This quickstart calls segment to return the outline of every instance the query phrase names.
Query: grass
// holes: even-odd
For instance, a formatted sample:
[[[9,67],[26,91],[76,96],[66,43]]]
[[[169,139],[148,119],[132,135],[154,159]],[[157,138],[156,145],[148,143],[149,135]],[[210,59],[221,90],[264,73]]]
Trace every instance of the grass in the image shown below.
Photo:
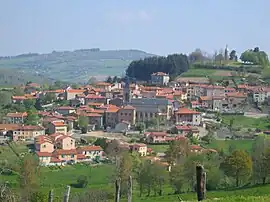
[[[147,145],[147,147],[152,149],[154,152],[163,153],[164,152],[168,149],[169,145]]]
[[[215,73],[218,70],[212,69],[202,69],[190,68],[186,73],[185,71],[182,75],[181,73],[181,77],[204,77],[209,76]]]
[[[219,151],[222,150],[226,153],[229,153],[230,147],[235,149],[244,150],[248,152],[251,152],[253,143],[255,141],[251,140],[213,140],[208,146],[207,144],[207,148],[210,148],[215,149]]]
[[[258,118],[246,117],[242,115],[223,115],[221,118],[223,123],[224,123],[227,125],[229,125],[231,119],[234,119],[233,124],[233,128],[257,128],[261,130],[266,130],[270,129],[270,125],[269,118],[263,117],[265,118]]]

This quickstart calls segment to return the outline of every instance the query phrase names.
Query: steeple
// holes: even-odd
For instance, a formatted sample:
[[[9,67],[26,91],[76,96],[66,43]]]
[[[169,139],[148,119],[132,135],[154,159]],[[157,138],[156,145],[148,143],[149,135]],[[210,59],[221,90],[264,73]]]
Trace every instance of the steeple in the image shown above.
[[[123,96],[123,100],[125,105],[126,105],[131,102],[131,96],[130,85],[130,81],[128,76],[126,76],[124,80]]]

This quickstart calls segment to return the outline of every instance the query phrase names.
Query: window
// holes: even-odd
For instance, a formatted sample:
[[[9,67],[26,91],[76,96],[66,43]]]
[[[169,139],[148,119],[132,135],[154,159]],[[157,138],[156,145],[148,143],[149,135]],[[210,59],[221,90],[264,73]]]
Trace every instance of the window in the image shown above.
[[[46,145],[43,145],[43,148],[46,148]]]
[[[73,155],[72,153],[71,158],[74,158],[74,154]]]
[[[131,116],[131,113],[129,113],[129,116]]]
[[[125,116],[127,116],[127,113],[125,113]]]
[[[61,155],[62,158],[65,158],[65,155]]]

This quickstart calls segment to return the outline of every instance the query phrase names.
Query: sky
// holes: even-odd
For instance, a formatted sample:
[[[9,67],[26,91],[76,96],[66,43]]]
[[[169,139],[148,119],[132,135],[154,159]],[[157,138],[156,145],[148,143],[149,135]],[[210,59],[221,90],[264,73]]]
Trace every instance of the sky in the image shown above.
[[[95,48],[106,50],[119,49],[137,49],[160,55],[166,55],[172,53],[188,53],[198,48],[211,53],[228,45],[229,49],[234,49],[240,53],[245,50],[258,46],[270,54],[270,0],[166,0],[48,0],[0,0],[0,56],[15,55],[25,53],[46,53],[56,51]]]

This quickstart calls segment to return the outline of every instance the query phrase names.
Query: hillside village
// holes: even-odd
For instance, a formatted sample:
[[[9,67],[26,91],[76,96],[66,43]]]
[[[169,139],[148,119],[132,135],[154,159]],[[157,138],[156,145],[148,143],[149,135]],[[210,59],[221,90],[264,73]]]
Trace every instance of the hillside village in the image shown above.
[[[80,162],[92,162],[106,159],[105,153],[101,147],[89,144],[81,145],[81,139],[85,137],[105,137],[112,136],[106,141],[116,143],[117,147],[127,149],[132,152],[137,152],[142,156],[156,154],[155,159],[162,161],[163,154],[153,151],[149,145],[162,144],[169,144],[171,141],[188,138],[200,139],[208,135],[212,125],[221,122],[216,114],[225,114],[242,115],[248,112],[247,107],[256,104],[268,104],[270,100],[270,88],[262,86],[238,85],[234,87],[231,83],[226,87],[219,84],[202,83],[196,80],[191,80],[179,82],[174,81],[170,82],[168,73],[156,72],[151,75],[151,84],[143,84],[131,83],[128,77],[120,83],[97,82],[92,85],[79,86],[75,89],[68,85],[64,88],[51,90],[42,90],[39,84],[30,82],[22,87],[25,94],[12,96],[12,103],[20,105],[30,100],[36,103],[43,97],[52,97],[41,110],[35,112],[38,117],[37,124],[24,124],[29,114],[25,112],[11,112],[6,114],[4,119],[0,125],[2,144],[7,140],[17,142],[33,142],[34,150],[40,161],[41,165],[62,165]],[[205,148],[195,143],[191,147],[192,152],[218,152],[211,148]],[[138,134],[133,142],[126,142],[123,137],[130,137],[133,133]],[[86,125],[82,126],[80,119],[86,120]],[[114,141],[114,134],[120,134]],[[248,107],[254,111],[256,107]]]

